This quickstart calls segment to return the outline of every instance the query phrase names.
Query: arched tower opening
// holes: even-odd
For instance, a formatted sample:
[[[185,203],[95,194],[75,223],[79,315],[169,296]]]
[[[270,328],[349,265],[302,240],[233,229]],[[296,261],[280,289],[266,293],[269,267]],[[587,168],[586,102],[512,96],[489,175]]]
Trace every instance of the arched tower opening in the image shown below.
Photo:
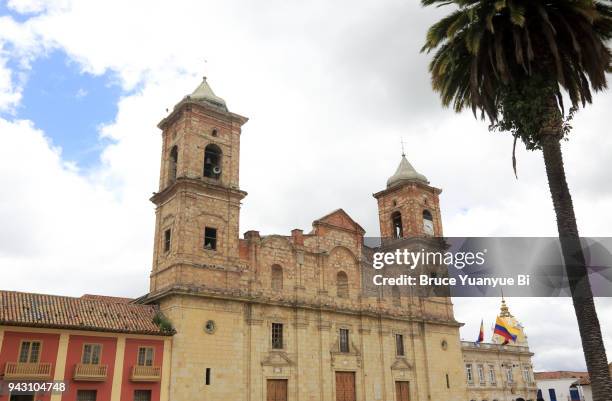
[[[430,211],[426,209],[422,211],[422,214],[423,230],[425,234],[430,235],[434,235],[434,228],[433,217]]]
[[[396,211],[392,213],[391,217],[391,221],[393,237],[396,238],[402,238],[403,236],[403,231],[402,216],[400,212]]]
[[[222,152],[218,145],[212,144],[208,144],[205,149],[204,166],[204,171],[203,173],[205,177],[216,179],[219,179],[222,172],[221,165]]]
[[[337,292],[337,296],[340,298],[348,298],[349,292],[348,278],[347,274],[343,271],[339,271],[341,272],[338,272],[336,278]]]
[[[170,149],[168,171],[169,183],[171,183],[175,181],[177,177],[178,154],[178,147],[179,146],[175,145]]]
[[[283,287],[283,271],[281,266],[279,265],[273,265],[271,269],[271,288],[276,291],[282,291]]]

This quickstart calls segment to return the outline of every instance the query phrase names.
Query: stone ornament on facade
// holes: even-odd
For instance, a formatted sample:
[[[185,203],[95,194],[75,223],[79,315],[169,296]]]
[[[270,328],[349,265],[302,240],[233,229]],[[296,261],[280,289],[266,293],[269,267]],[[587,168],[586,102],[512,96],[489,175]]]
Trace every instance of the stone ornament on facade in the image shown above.
[[[212,320],[208,320],[205,324],[205,329],[206,333],[211,334],[213,334],[214,333],[216,329],[216,325],[214,321]]]

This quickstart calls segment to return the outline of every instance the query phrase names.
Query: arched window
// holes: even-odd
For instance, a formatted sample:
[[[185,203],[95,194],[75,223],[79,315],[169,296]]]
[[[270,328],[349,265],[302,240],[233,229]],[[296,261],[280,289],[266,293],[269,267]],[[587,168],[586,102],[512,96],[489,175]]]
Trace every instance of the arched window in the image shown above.
[[[177,174],[178,152],[178,148],[175,144],[171,149],[169,157],[169,180],[170,182],[174,182],[176,180]]]
[[[394,285],[391,290],[393,303],[394,306],[401,306],[401,300],[399,287],[396,285]]]
[[[432,215],[428,210],[424,210],[423,213],[423,229],[425,234],[430,235],[434,235],[434,230],[433,219]]]
[[[402,238],[403,236],[402,217],[400,211],[395,211],[397,212],[392,213],[391,218],[392,222],[393,236],[395,238]]]
[[[336,281],[337,289],[337,296],[341,298],[348,298],[349,290],[348,281],[348,277],[346,273],[342,271],[341,271],[337,273]]]
[[[273,265],[271,271],[271,288],[274,290],[279,291],[283,289],[283,271],[281,266],[277,265]]]
[[[204,162],[204,176],[210,178],[219,179],[221,175],[221,163],[222,151],[217,145],[213,144],[209,144],[205,149]]]

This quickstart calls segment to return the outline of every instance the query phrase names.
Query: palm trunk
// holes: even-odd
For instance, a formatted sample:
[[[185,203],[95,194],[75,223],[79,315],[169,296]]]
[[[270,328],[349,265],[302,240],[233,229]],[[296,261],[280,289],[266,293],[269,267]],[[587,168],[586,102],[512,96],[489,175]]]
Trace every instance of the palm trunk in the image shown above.
[[[570,287],[587,367],[590,376],[594,401],[608,401],[612,399],[612,380],[608,369],[607,358],[593,297],[587,274],[584,255],[579,236],[571,196],[566,180],[560,143],[558,135],[551,135],[542,142],[544,159],[549,186],[556,215],[559,237]]]

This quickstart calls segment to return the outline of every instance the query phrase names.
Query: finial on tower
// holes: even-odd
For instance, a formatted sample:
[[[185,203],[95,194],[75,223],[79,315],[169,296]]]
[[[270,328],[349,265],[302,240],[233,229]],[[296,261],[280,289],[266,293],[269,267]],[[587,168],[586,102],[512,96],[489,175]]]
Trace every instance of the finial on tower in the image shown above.
[[[500,312],[500,317],[512,317],[512,316],[507,305],[506,304],[505,299],[503,295],[503,290],[502,293],[502,298]]]
[[[405,156],[404,141],[402,136],[400,139],[402,152],[402,157],[406,157]]]

